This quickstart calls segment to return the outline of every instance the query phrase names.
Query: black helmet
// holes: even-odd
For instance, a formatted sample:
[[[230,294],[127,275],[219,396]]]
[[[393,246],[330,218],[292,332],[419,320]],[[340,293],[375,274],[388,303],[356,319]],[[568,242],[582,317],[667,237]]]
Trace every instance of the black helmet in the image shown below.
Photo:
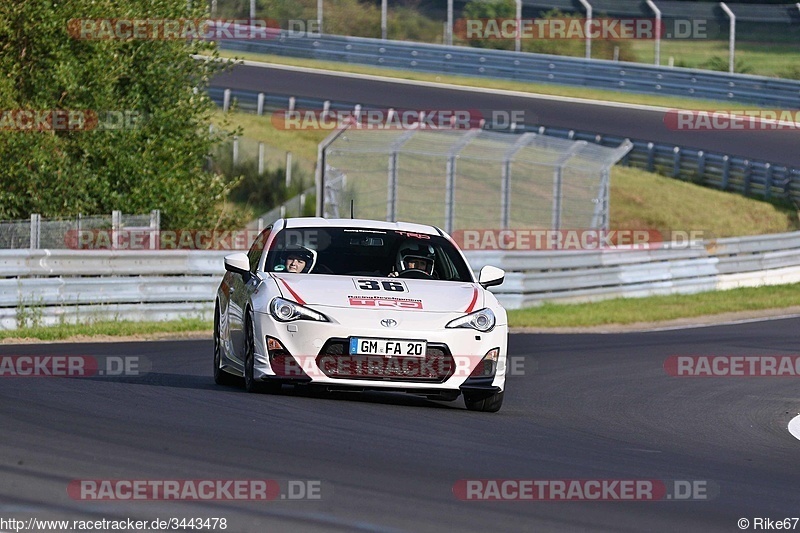
[[[424,271],[427,275],[432,275],[434,268],[435,252],[433,246],[417,241],[406,241],[401,246],[397,254],[396,265],[398,273],[411,269]],[[409,266],[409,262],[415,264],[413,267]],[[424,266],[420,263],[424,262]]]
[[[274,266],[274,271],[285,271],[287,261],[292,257],[296,257],[306,262],[302,272],[303,273],[310,273],[315,264],[317,255],[316,251],[313,250],[300,245],[293,245],[295,244],[287,246],[280,256],[280,262]]]

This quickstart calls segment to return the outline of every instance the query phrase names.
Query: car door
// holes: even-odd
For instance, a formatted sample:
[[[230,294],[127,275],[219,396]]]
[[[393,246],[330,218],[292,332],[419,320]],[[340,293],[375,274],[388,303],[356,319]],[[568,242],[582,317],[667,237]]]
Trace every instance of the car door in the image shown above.
[[[246,282],[240,274],[233,274],[231,282],[229,323],[231,340],[234,353],[232,355],[238,363],[243,365],[244,359],[244,338],[245,310],[252,294],[256,289],[260,281],[256,274],[261,257],[272,227],[264,230],[255,240],[248,253],[251,274]]]

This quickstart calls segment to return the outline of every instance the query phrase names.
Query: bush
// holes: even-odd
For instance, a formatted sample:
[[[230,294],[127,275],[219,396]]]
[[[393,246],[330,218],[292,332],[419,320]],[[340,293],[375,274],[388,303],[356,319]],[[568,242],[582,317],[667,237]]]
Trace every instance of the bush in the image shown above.
[[[71,19],[171,19],[202,18],[204,9],[187,10],[187,0],[131,0],[112,4],[90,0],[71,0],[67,2],[0,2],[0,110],[27,110],[39,112],[85,111],[103,118],[109,110],[137,120],[114,129],[92,129],[35,131],[7,125],[0,132],[0,219],[27,218],[33,211],[49,217],[112,212],[141,213],[160,208],[163,228],[207,227],[219,220],[221,204],[231,183],[224,176],[204,170],[205,158],[219,138],[207,130],[214,106],[204,89],[208,79],[221,68],[216,62],[194,60],[191,53],[216,54],[211,43],[185,40],[133,39],[78,40],[67,31]]]

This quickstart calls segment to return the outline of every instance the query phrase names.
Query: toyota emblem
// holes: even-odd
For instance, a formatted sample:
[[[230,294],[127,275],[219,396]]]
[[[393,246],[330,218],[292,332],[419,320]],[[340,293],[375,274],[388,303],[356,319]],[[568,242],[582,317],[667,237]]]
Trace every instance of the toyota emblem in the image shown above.
[[[381,325],[388,328],[392,328],[397,326],[397,321],[393,319],[389,318],[387,319],[382,319],[380,323],[381,323]]]

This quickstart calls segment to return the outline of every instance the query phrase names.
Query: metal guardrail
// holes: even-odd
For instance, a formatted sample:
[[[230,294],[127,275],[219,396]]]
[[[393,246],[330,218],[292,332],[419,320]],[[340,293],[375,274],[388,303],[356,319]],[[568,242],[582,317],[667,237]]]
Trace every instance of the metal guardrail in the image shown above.
[[[800,232],[724,239],[697,243],[689,247],[666,245],[662,247],[639,250],[500,252],[466,252],[472,267],[477,270],[488,263],[507,270],[505,283],[493,290],[503,305],[510,309],[528,307],[546,301],[564,303],[595,301],[612,298],[675,294],[688,294],[706,291],[800,282]]]
[[[222,259],[232,251],[144,251],[19,249],[15,250],[0,250],[0,329],[16,329],[20,323],[28,325],[50,325],[98,320],[165,320],[196,317],[210,320],[213,312],[214,294],[224,272]]]
[[[486,49],[330,35],[299,35],[283,31],[275,39],[256,41],[223,41],[219,47],[229,50],[352,63],[418,71],[557,84],[648,94],[677,96],[782,107],[793,109],[800,108],[800,81],[673,67],[648,66],[643,64]]]
[[[690,247],[667,245],[638,250],[562,251],[467,251],[466,256],[476,271],[488,263],[506,269],[506,283],[492,289],[502,304],[511,309],[535,305],[545,301],[562,302],[592,301],[611,298],[699,292],[749,286],[800,282],[800,232],[725,239],[695,243]],[[64,250],[0,250],[0,302],[0,328],[15,329],[19,323],[48,325],[101,319],[134,320],[163,320],[195,317],[211,319],[215,292],[223,274],[222,259],[228,251],[86,251]]]
[[[634,148],[620,161],[622,165],[645,169],[652,172],[718,189],[771,200],[785,200],[800,205],[800,169],[775,164],[765,161],[754,160],[691,148],[639,139],[630,139]],[[333,102],[309,98],[296,98],[283,95],[259,93],[255,91],[235,90],[213,87],[209,89],[210,98],[223,107],[228,92],[227,101],[236,103],[239,109],[251,112],[294,109],[314,110],[353,111],[358,102]],[[541,134],[591,142],[615,148],[627,139],[622,137],[586,132],[523,124],[516,131],[535,131]],[[361,106],[362,111],[369,111],[369,106]]]

